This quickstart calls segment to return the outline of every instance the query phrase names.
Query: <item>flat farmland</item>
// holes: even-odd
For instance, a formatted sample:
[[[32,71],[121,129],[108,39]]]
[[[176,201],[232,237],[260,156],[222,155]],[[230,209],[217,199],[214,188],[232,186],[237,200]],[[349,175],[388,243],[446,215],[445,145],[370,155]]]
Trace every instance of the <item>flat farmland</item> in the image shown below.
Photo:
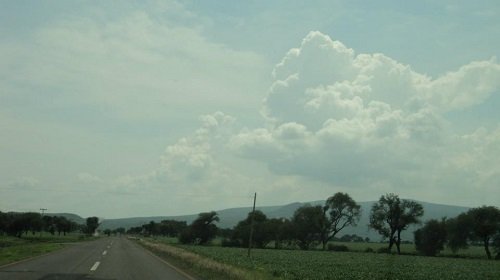
[[[394,255],[371,253],[287,250],[257,249],[252,250],[252,258],[247,258],[247,249],[239,248],[231,248],[211,246],[178,246],[187,250],[220,262],[251,271],[256,271],[269,276],[269,279],[500,279],[500,264],[496,261],[477,259],[447,258],[441,257],[428,257],[405,255]]]

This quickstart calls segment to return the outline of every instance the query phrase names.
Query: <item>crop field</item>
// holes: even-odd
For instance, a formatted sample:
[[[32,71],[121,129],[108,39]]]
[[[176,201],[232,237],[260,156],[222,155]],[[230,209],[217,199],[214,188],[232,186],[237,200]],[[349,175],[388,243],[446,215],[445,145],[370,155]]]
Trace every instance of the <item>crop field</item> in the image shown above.
[[[445,258],[441,257],[426,257],[406,255],[394,255],[371,253],[286,250],[256,249],[252,250],[252,258],[247,258],[247,249],[239,248],[230,248],[214,246],[177,246],[212,259],[241,268],[262,273],[276,279],[500,279],[500,262],[477,259]]]

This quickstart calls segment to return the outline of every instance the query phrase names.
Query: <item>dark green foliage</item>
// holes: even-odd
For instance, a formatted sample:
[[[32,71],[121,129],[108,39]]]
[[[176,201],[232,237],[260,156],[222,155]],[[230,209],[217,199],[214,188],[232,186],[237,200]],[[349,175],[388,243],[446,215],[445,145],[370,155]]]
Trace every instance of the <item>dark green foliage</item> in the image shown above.
[[[0,234],[7,234],[13,236],[21,237],[23,233],[26,234],[31,233],[32,235],[43,230],[47,231],[53,234],[57,231],[60,235],[61,233],[65,234],[74,231],[80,227],[76,223],[69,220],[64,217],[54,216],[42,216],[38,213],[33,212],[21,213],[10,212],[6,213],[0,212]]]
[[[500,231],[500,210],[493,206],[484,206],[477,208],[473,208],[466,213],[471,217],[470,221],[472,222],[472,237],[476,240],[482,242],[487,255],[488,259],[492,259],[491,253],[489,247],[490,243],[495,235]]]
[[[252,246],[258,248],[263,248],[270,242],[273,237],[270,231],[270,227],[268,225],[268,220],[265,214],[258,210],[257,209],[253,215],[254,224],[253,227]],[[238,246],[248,247],[250,245],[248,243],[249,239],[252,216],[252,212],[250,212],[245,220],[240,221],[233,230],[232,238],[232,243]]]
[[[294,238],[300,248],[305,250],[309,249],[312,244],[321,241],[320,237],[322,233],[322,226],[325,222],[324,210],[322,206],[314,206],[306,205],[297,209],[294,214],[292,220],[292,230]]]
[[[194,243],[195,239],[194,235],[190,227],[187,227],[179,234],[178,239],[180,243],[185,244],[190,244]]]
[[[416,250],[422,254],[429,256],[434,256],[442,250],[444,249],[444,245],[446,242],[446,236],[447,234],[445,221],[438,221],[434,219],[427,221],[423,227],[414,232]]]
[[[374,251],[371,247],[367,247],[364,251],[364,252],[369,253],[373,253]]]
[[[355,234],[349,235],[350,234],[346,234],[339,238],[339,241],[346,242],[365,242],[365,239]]]
[[[293,226],[292,222],[288,219],[284,218],[274,218],[266,221],[267,232],[271,235],[271,239],[274,240],[274,244],[276,249],[282,248],[284,242],[290,245],[294,237],[293,234]]]
[[[488,259],[492,258],[490,247],[490,243],[494,243],[495,236],[500,232],[500,211],[497,207],[491,206],[481,206],[483,207],[473,208],[466,212],[447,222],[448,237],[448,246],[455,252],[459,249],[468,247],[468,242],[478,242],[482,243]]]
[[[191,225],[183,230],[179,236],[179,241],[184,244],[190,244],[188,243],[198,244],[202,245],[207,243],[215,237],[218,231],[217,227],[214,223],[219,221],[219,217],[218,217],[216,212],[212,211],[210,212],[200,213],[197,219],[193,221]]]
[[[143,227],[141,226],[136,226],[138,227],[133,227],[129,228],[126,232],[128,234],[132,234],[134,235],[141,234],[143,230]]]
[[[142,225],[143,231],[146,236],[154,236],[158,234],[160,229],[159,224],[154,222],[155,221],[150,221],[149,223]]]
[[[140,227],[134,227],[130,228],[128,232],[131,234],[143,234],[147,236],[159,236],[157,235],[172,237],[176,237],[187,227],[187,223],[184,221],[164,220],[159,223],[152,221],[146,224],[144,224]]]
[[[163,236],[176,237],[186,228],[187,228],[187,224],[185,221],[165,220],[164,220],[159,223],[159,234]]]
[[[389,251],[391,251],[393,245],[395,244],[397,248],[398,254],[400,254],[401,232],[406,229],[412,224],[416,224],[420,222],[420,217],[423,216],[423,209],[422,205],[414,201],[406,200],[401,200],[397,195],[390,193],[391,194],[382,195],[377,203],[374,204],[371,210],[370,217],[370,227],[374,229],[378,232],[385,238],[389,239]]]
[[[361,213],[360,206],[346,193],[339,192],[328,198],[323,209],[323,216],[321,227],[321,241],[324,250],[327,243],[334,238],[336,234],[342,230],[347,226],[355,226],[359,220]]]
[[[455,255],[459,249],[466,249],[468,246],[468,242],[467,242],[471,235],[471,226],[472,224],[471,217],[464,212],[456,217],[446,220],[447,239],[448,241],[447,245],[452,251]]]
[[[276,219],[269,219],[260,210],[255,211],[252,242],[252,246],[258,248],[263,248],[272,241],[274,241],[275,248],[281,248],[283,241],[292,239],[293,237],[291,233],[292,228],[289,220],[284,218]],[[225,246],[233,246],[248,247],[252,213],[249,213],[246,219],[239,222],[232,231],[231,237],[230,241],[225,242]]]
[[[88,217],[86,220],[86,227],[85,232],[89,235],[91,235],[95,232],[99,225],[99,219],[96,217]]]
[[[47,220],[51,223],[49,231],[53,234],[57,232],[59,236],[62,233],[64,235],[77,229],[78,225],[64,217],[60,216],[55,216],[50,219]]]
[[[338,245],[332,244],[328,244],[328,248],[327,246],[328,251],[332,251],[343,252],[349,251],[348,247],[344,245]]]

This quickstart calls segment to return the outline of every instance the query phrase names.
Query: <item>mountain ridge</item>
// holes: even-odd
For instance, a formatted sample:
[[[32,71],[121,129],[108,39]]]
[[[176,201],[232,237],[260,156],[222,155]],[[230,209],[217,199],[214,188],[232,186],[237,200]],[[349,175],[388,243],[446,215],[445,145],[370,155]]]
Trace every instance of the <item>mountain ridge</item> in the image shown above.
[[[99,227],[102,229],[115,229],[120,227],[127,228],[144,224],[151,221],[158,222],[169,219],[171,220],[186,221],[189,225],[199,214],[191,214],[189,215],[163,216],[135,217],[112,219],[104,219]],[[422,201],[414,200],[422,204],[424,208],[424,215],[421,220],[424,222],[430,219],[440,219],[443,217],[451,218],[470,209],[469,207],[432,203]],[[364,238],[367,237],[374,241],[382,239],[378,233],[368,228],[369,218],[369,214],[371,207],[376,201],[357,202],[361,207],[362,214],[357,227],[346,227],[343,231],[339,233],[339,237],[345,234],[355,234]],[[314,205],[320,205],[324,204],[325,200],[318,200],[307,202],[295,202],[287,204],[274,206],[257,206],[256,209],[262,211],[269,218],[288,218],[292,217],[294,211],[300,207],[307,204]],[[235,207],[216,211],[220,219],[217,227],[224,228],[233,228],[239,221],[244,219],[253,207]],[[413,231],[417,229],[421,225],[413,225],[402,233],[402,238],[406,240],[413,240]]]

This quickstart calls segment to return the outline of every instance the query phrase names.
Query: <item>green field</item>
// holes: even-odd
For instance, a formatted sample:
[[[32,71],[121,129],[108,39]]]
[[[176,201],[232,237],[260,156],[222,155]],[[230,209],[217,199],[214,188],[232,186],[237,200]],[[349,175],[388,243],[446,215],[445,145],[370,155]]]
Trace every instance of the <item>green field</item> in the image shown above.
[[[373,253],[353,252],[340,252],[262,249],[252,249],[252,258],[247,258],[247,250],[243,248],[231,248],[215,246],[189,246],[176,244],[176,246],[214,260],[239,268],[265,275],[270,279],[500,279],[500,263],[496,261],[490,261],[483,259],[473,259],[417,256],[409,255],[393,255]],[[358,242],[357,246],[364,249],[363,245],[370,245]],[[162,241],[171,244],[168,239]],[[410,245],[405,249],[410,250]]]
[[[40,236],[37,232],[36,236],[31,234],[25,235],[20,238],[8,236],[0,236],[0,266],[35,256],[45,254],[55,250],[63,248],[67,244],[84,240],[88,240],[80,234],[69,234],[65,236],[51,235],[49,233],[45,233]]]
[[[246,249],[236,248],[208,247],[198,246],[181,246],[186,249],[221,262],[251,270],[257,270],[282,279],[411,279],[500,279],[500,263],[493,261],[469,259],[439,258],[414,256],[351,252],[336,252],[260,249],[252,251],[252,258],[248,259]]]

